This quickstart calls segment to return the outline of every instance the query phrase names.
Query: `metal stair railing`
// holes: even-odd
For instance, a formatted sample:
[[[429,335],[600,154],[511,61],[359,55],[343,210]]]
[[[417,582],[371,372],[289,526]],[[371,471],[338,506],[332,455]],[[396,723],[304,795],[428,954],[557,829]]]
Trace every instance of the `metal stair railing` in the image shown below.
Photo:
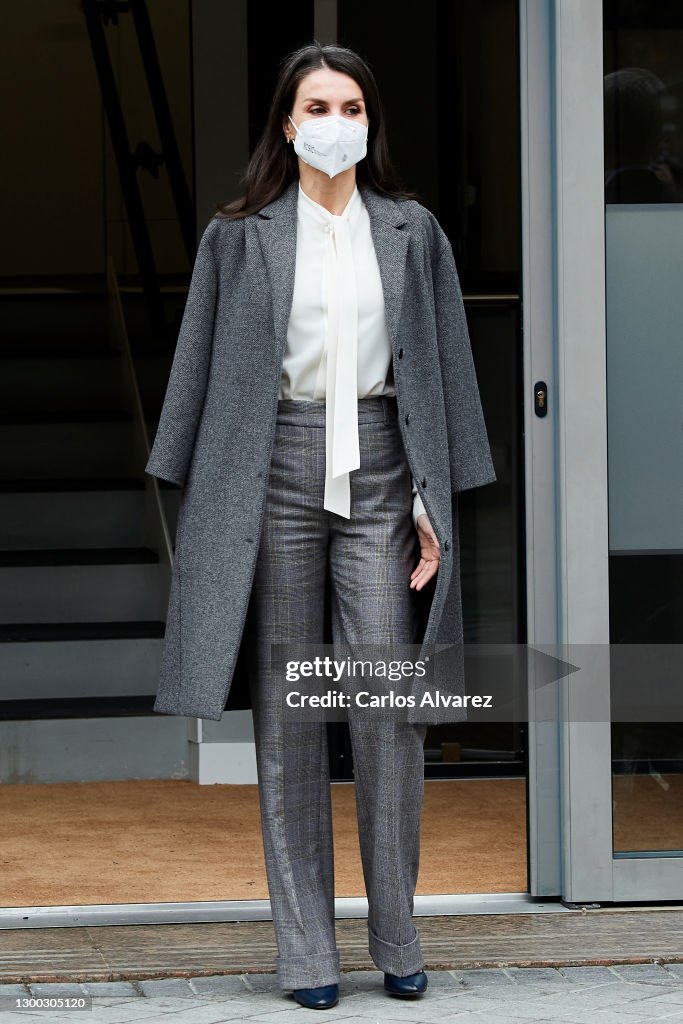
[[[154,329],[165,335],[167,324],[153,251],[137,176],[138,167],[157,177],[159,166],[165,164],[184,245],[191,265],[196,255],[195,219],[192,200],[183,169],[165,89],[146,0],[81,0],[99,82],[134,248],[149,317]],[[161,153],[156,152],[147,142],[140,142],[133,151],[130,144],[118,88],[105,36],[105,25],[118,25],[118,15],[132,13],[151,102],[161,143]]]

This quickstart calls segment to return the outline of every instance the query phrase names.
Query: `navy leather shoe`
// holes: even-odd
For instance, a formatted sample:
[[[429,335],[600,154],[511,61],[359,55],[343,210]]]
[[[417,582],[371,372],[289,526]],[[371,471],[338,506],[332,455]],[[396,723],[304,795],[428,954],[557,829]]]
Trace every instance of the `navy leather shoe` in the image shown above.
[[[392,995],[403,997],[415,997],[421,995],[426,990],[428,981],[426,973],[422,970],[404,977],[400,977],[386,972],[384,974],[384,989]]]
[[[319,1009],[330,1008],[336,1005],[339,1000],[338,984],[331,984],[331,985],[309,988],[293,989],[293,995],[296,1001],[302,1006],[314,1009]]]

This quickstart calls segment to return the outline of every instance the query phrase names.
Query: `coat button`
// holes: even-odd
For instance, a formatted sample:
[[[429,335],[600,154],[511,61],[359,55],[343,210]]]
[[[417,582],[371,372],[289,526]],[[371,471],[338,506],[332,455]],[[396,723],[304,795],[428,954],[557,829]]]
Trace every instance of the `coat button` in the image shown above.
[[[427,480],[426,482],[426,477],[423,477],[422,480],[422,487],[425,488],[426,488]]]
[[[405,421],[406,425],[408,425],[410,420],[410,413],[407,413],[405,417]]]
[[[403,358],[403,348],[401,347],[398,352],[398,358],[401,359]]]
[[[450,547],[450,543],[449,539],[445,539],[444,544],[444,550],[448,551]]]

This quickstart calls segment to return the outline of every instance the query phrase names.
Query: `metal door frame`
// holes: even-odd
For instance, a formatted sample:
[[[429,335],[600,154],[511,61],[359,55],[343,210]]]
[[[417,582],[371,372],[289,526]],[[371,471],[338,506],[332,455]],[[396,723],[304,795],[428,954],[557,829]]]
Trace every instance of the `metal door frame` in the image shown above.
[[[555,312],[553,269],[555,239],[553,209],[553,75],[552,0],[520,0],[519,13],[520,79],[520,151],[522,246],[522,321],[524,397],[524,435],[526,536],[527,644],[555,644],[558,638],[557,594],[559,585],[557,558],[557,502],[555,437],[557,432],[556,357],[553,343]],[[555,685],[529,697],[528,750],[528,821],[529,891],[532,896],[560,896],[562,889],[561,865],[560,736],[557,721],[559,690]],[[534,413],[534,385],[541,380],[548,385],[548,413],[542,419]]]
[[[592,0],[519,0],[527,31],[521,33],[529,73],[524,126],[525,274],[525,362],[528,369],[527,396],[530,407],[532,382],[551,363],[546,348],[554,348],[548,418],[555,432],[553,473],[550,469],[549,443],[529,408],[527,438],[530,456],[527,485],[531,517],[540,508],[543,519],[530,522],[529,592],[537,598],[545,594],[544,574],[556,575],[556,631],[537,614],[538,601],[531,600],[529,642],[594,645],[601,662],[609,653],[608,503],[603,96],[603,5]],[[559,709],[560,881],[565,902],[609,902],[679,899],[683,897],[683,856],[613,854],[613,840],[609,673],[600,672],[600,686],[563,680],[558,685]],[[542,780],[552,770],[554,741],[544,724],[535,726],[534,794],[530,799],[533,892],[542,893],[544,881],[554,879],[553,858],[544,856],[548,840],[554,845],[552,792],[544,803]],[[543,491],[553,491],[556,513],[555,558],[546,531],[550,500]],[[547,66],[542,53],[544,37],[550,50]],[[543,81],[542,68],[550,67],[548,81]]]

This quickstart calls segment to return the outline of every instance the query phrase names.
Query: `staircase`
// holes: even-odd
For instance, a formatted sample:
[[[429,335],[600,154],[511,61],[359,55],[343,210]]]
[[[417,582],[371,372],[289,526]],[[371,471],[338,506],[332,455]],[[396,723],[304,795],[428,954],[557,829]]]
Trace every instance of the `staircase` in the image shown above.
[[[120,351],[108,342],[106,294],[100,292],[2,295],[3,327],[0,336],[0,584],[0,723],[28,720],[150,715],[157,684],[168,596],[169,570],[150,538],[148,496],[131,412],[125,408],[124,368]],[[158,416],[171,357],[153,353],[136,357],[146,407]],[[181,491],[162,484],[162,498],[173,537]],[[155,435],[156,419],[146,423],[150,439]]]

